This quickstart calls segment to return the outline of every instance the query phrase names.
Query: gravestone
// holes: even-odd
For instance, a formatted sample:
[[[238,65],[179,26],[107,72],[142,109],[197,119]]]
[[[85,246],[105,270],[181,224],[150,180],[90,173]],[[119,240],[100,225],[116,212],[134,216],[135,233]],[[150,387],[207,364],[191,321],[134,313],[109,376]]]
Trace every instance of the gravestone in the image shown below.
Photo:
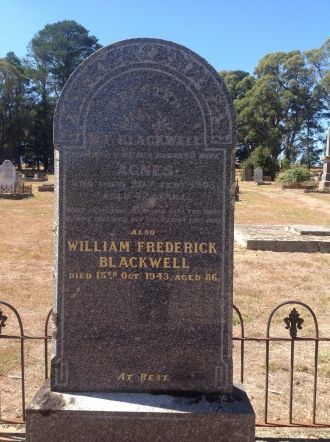
[[[256,183],[260,183],[263,182],[263,169],[260,167],[258,167],[254,169],[254,180]]]
[[[23,183],[22,174],[20,172],[16,172],[16,175],[15,180],[17,185],[21,185]]]
[[[47,385],[36,397],[28,411],[27,440],[36,442],[49,435],[50,425],[56,437],[66,441],[81,440],[80,432],[92,431],[97,440],[150,441],[154,441],[157,433],[162,432],[164,441],[227,440],[235,442],[253,441],[254,416],[245,394],[232,383],[232,273],[235,127],[233,111],[226,88],[216,71],[199,56],[180,45],[156,39],[133,39],[105,47],[91,56],[73,73],[62,92],[55,112],[54,133],[56,168],[56,238],[54,323],[57,329],[51,371],[51,391]]]
[[[251,165],[248,165],[242,169],[241,172],[241,181],[253,181],[253,169]]]
[[[11,161],[9,160],[4,160],[3,164],[0,167],[0,187],[3,187],[13,192],[14,192],[16,181],[17,180],[15,167]]]

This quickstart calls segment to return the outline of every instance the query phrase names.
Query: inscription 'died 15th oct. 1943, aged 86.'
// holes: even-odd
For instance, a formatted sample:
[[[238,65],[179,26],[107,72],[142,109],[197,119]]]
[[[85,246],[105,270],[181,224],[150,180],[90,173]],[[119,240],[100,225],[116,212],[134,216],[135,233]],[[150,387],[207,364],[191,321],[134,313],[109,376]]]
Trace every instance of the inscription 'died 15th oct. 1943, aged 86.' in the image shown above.
[[[56,346],[52,366],[52,388],[61,391],[182,391],[229,392],[232,386],[231,337],[232,256],[232,210],[233,152],[235,133],[231,106],[223,83],[216,71],[196,54],[178,45],[160,40],[137,39],[119,43],[102,49],[91,56],[74,72],[63,91],[56,110],[54,132],[58,175],[57,209],[56,312]]]

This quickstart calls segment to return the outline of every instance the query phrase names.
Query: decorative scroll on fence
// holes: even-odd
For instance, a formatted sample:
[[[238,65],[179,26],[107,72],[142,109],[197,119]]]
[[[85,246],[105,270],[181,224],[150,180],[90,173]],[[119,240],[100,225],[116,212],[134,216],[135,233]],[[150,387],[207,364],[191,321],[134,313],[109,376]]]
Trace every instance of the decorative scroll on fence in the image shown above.
[[[248,379],[245,372],[246,358],[246,343],[263,343],[265,348],[264,356],[264,407],[262,416],[257,414],[257,426],[264,427],[302,427],[325,428],[330,427],[330,422],[318,422],[317,415],[318,380],[319,354],[319,346],[321,342],[326,344],[330,343],[330,337],[320,337],[318,323],[315,313],[307,304],[297,301],[288,301],[280,304],[272,310],[267,320],[265,337],[246,337],[243,316],[237,307],[233,305],[234,313],[237,318],[236,324],[239,330],[239,336],[234,336],[233,340],[238,343],[238,357],[239,363],[237,369],[241,382],[245,383]],[[30,336],[25,334],[21,317],[15,307],[4,301],[0,301],[0,340],[12,340],[17,341],[20,348],[19,356],[20,370],[20,398],[21,419],[1,419],[1,408],[4,404],[0,402],[0,423],[25,423],[26,383],[26,368],[24,343],[28,340],[41,341],[43,345],[43,363],[45,380],[49,377],[49,359],[50,321],[52,310],[50,310],[45,320],[43,336]],[[288,421],[272,421],[269,417],[269,400],[270,354],[273,343],[290,342],[290,359],[288,401]],[[312,379],[313,384],[311,401],[312,403],[311,418],[310,422],[294,421],[293,416],[294,381],[295,367],[296,344],[301,342],[314,344],[313,356]],[[271,332],[274,316],[282,309],[285,315],[282,319],[282,329],[287,331],[287,337],[274,336]],[[302,337],[298,335],[304,328],[306,321],[302,314],[303,310],[307,311],[312,319],[314,332],[312,336]],[[19,334],[6,334],[6,328],[9,322],[10,312],[17,323]],[[0,365],[2,347],[0,345]]]

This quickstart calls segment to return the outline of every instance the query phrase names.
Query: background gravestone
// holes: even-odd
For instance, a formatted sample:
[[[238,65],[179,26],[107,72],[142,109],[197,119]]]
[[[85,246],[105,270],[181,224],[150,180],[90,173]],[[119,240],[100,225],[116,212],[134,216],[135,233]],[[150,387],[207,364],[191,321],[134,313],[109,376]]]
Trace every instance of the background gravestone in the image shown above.
[[[252,165],[248,165],[244,167],[243,168],[241,171],[241,180],[244,181],[253,181],[253,169]]]
[[[258,167],[254,169],[254,180],[257,184],[258,183],[263,181],[263,169],[260,167]]]
[[[16,171],[15,167],[11,161],[9,160],[4,160],[3,164],[0,167],[0,186],[6,187],[7,188],[11,188],[14,192],[14,189],[16,181]]]

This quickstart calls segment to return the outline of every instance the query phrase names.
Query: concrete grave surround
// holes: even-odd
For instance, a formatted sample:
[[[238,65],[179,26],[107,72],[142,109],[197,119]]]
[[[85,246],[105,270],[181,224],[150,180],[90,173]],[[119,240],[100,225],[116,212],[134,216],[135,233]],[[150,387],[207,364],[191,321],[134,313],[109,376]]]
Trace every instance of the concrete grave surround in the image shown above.
[[[320,236],[330,236],[330,227],[315,225],[290,225],[286,227],[286,230],[297,234],[298,235]]]
[[[4,160],[3,164],[0,167],[0,186],[6,187],[14,189],[14,188],[16,181],[16,171],[15,167],[11,161],[9,160]]]
[[[40,392],[39,399],[44,405],[36,412],[35,401],[28,410],[28,441],[38,441],[36,427],[42,432],[48,424],[53,427],[54,410],[48,404],[72,393],[85,392],[89,398],[94,394],[119,394],[123,392],[153,402],[155,395],[167,394],[178,404],[179,398],[204,394],[207,401],[218,403],[218,412],[206,407],[203,423],[193,431],[191,418],[200,414],[201,410],[187,410],[187,419],[175,426],[159,402],[159,414],[146,417],[146,403],[132,408],[136,414],[132,433],[125,437],[123,428],[115,430],[113,440],[145,440],[150,428],[154,427],[149,440],[200,440],[200,431],[209,432],[206,440],[253,441],[254,414],[250,406],[243,418],[234,405],[227,408],[230,424],[224,423],[221,404],[234,394],[232,378],[232,279],[235,127],[232,105],[222,79],[206,61],[188,49],[174,43],[155,39],[132,39],[104,47],[85,60],[70,77],[61,94],[54,117],[54,134],[56,173],[55,267],[54,348],[51,370],[51,386]],[[129,425],[133,416],[119,406],[117,410],[93,411],[85,407],[82,421],[71,419],[67,402],[61,409],[60,425],[65,422],[62,440],[71,442],[70,423],[77,429],[96,415],[114,429],[116,419],[121,418],[124,425]],[[156,432],[173,425],[169,438],[155,439]],[[95,440],[103,440],[101,434],[105,427],[98,421],[101,429]],[[219,439],[221,427],[226,434]],[[244,394],[239,401],[248,402]]]
[[[330,230],[325,226],[312,226],[294,225],[288,226],[274,225],[270,226],[266,225],[236,225],[234,234],[236,243],[248,249],[281,252],[322,253],[330,253]]]

